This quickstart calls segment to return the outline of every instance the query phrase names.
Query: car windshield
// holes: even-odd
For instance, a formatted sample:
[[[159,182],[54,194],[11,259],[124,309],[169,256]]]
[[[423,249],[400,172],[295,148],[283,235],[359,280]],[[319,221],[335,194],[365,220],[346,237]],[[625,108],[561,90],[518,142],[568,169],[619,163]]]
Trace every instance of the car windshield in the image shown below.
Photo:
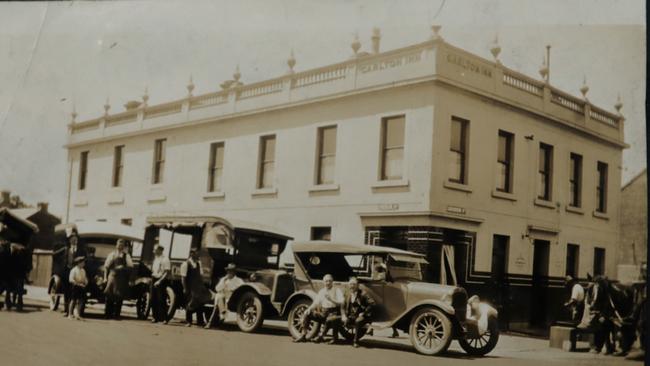
[[[388,272],[393,280],[397,279],[418,281],[422,281],[423,278],[422,273],[422,267],[420,263],[416,261],[396,260],[392,258],[388,261]]]

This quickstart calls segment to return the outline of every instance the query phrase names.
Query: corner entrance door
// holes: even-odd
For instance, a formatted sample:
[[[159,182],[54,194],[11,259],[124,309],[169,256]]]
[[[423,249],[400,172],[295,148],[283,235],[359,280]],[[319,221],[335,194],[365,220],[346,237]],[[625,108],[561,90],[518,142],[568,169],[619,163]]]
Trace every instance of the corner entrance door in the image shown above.
[[[547,323],[548,303],[548,291],[547,286],[548,280],[550,241],[536,239],[534,242],[534,249],[531,292],[531,304],[530,325],[534,327],[546,327]]]

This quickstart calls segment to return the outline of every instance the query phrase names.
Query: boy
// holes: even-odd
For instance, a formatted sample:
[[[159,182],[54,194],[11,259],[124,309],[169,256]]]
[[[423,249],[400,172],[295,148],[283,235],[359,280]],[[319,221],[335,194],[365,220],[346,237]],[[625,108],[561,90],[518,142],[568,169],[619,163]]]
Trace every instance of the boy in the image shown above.
[[[78,320],[82,320],[81,315],[81,309],[82,309],[85,296],[85,288],[88,284],[86,272],[84,268],[85,264],[85,257],[77,257],[74,261],[75,266],[71,270],[69,276],[69,283],[71,287],[71,298],[69,319],[75,318]]]

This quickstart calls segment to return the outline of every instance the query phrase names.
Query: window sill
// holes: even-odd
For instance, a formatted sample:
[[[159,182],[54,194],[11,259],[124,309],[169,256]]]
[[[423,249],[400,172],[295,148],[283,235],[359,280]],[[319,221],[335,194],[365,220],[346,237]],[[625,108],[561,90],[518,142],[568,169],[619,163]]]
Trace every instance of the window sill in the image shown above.
[[[277,188],[260,188],[255,190],[252,194],[253,197],[263,197],[276,196],[278,192]]]
[[[383,180],[375,182],[371,187],[374,188],[382,188],[401,187],[408,187],[409,185],[409,180],[407,179],[400,179],[398,180]]]
[[[315,185],[309,188],[309,192],[311,193],[320,192],[328,192],[337,191],[341,190],[339,184],[322,184],[320,185]]]
[[[444,187],[450,189],[464,192],[468,193],[472,193],[472,189],[466,184],[458,183],[445,180],[443,184]]]
[[[593,217],[599,218],[600,219],[609,220],[610,217],[609,216],[607,213],[596,211],[594,210],[592,213]]]
[[[203,196],[203,200],[218,199],[225,198],[225,192],[221,191],[216,191],[214,192],[206,192]]]
[[[74,206],[78,207],[87,206],[88,206],[88,199],[85,197],[77,197],[77,198],[74,202]]]
[[[513,193],[508,192],[504,192],[493,189],[491,193],[492,197],[512,201],[517,201],[517,200]]]
[[[584,215],[584,211],[582,208],[570,205],[566,205],[565,207],[565,211],[568,212],[581,215]]]
[[[534,204],[537,206],[543,207],[545,208],[554,209],[556,208],[555,204],[551,201],[544,200],[539,198],[537,198],[534,200]]]
[[[163,191],[161,186],[152,186],[152,190],[150,190],[148,195],[147,197],[147,201],[151,203],[159,202],[163,202],[166,201],[166,196]]]

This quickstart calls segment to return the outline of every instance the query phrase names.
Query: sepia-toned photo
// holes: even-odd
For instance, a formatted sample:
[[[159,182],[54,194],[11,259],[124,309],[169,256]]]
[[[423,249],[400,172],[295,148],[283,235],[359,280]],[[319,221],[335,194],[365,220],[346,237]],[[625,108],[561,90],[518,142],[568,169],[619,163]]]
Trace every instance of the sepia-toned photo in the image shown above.
[[[405,365],[640,365],[646,362],[647,184],[646,111],[646,5],[643,0],[598,0],[348,0],[123,1],[0,2],[0,366],[117,365]]]

